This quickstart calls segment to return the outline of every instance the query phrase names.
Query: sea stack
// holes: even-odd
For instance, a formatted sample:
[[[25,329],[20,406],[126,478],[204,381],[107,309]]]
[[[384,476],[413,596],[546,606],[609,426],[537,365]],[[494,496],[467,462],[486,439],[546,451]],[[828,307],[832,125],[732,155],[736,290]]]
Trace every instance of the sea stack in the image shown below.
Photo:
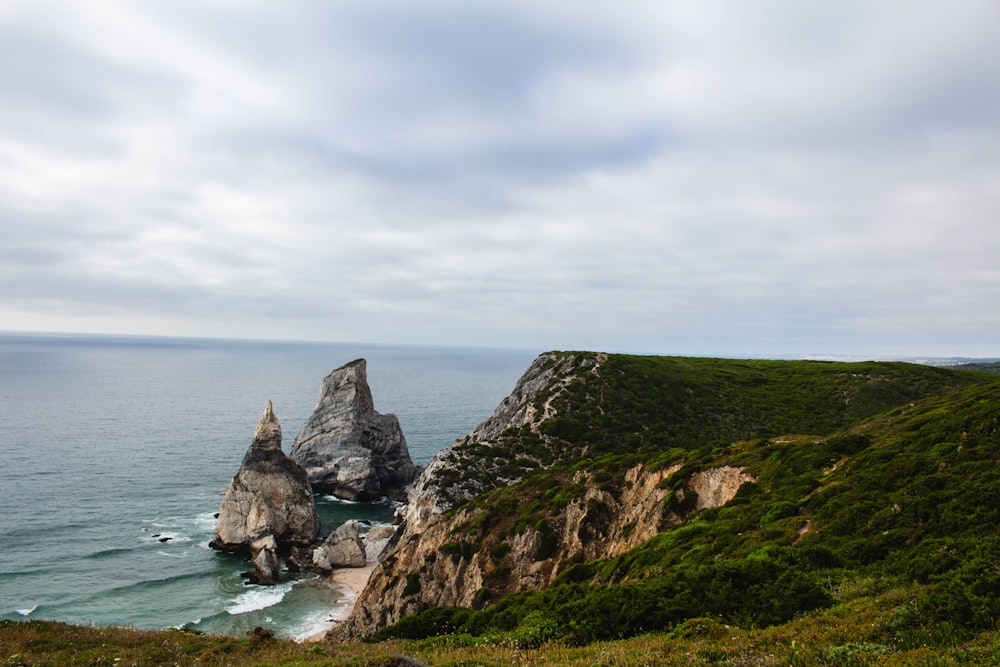
[[[396,416],[392,414],[380,414],[375,410],[366,372],[366,360],[358,359],[333,371],[325,378],[313,413],[303,426],[292,448],[290,456],[305,468],[314,490],[350,500],[373,500],[386,496],[401,499],[405,497],[404,489],[416,477],[417,469],[409,454],[405,439]]]
[[[255,567],[251,580],[261,584],[277,584],[280,557],[296,547],[308,547],[317,537],[320,526],[307,473],[299,464],[285,455],[281,448],[282,438],[281,428],[269,401],[257,425],[251,446],[244,456],[241,466],[224,494],[211,547],[221,550],[248,553]]]

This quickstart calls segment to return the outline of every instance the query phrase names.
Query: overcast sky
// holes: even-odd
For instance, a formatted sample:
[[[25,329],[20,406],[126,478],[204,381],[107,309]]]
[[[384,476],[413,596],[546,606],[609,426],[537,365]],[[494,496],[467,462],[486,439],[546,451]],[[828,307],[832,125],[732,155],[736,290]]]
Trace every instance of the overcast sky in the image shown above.
[[[490,346],[693,354],[793,356],[811,354],[1000,356],[1000,2],[891,1],[613,2],[545,1],[97,1],[1,0],[0,13],[0,329]]]

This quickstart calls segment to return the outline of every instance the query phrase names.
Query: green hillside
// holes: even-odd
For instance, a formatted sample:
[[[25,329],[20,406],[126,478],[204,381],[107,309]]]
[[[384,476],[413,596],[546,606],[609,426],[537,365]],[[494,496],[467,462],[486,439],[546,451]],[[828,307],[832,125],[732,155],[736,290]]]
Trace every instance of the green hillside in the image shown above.
[[[845,363],[810,361],[742,360],[622,355],[607,355],[596,375],[588,371],[596,365],[598,355],[591,353],[561,353],[550,364],[561,365],[560,375],[578,374],[565,388],[554,382],[547,391],[558,394],[551,401],[556,414],[541,425],[540,434],[526,429],[505,433],[500,447],[491,447],[472,440],[452,450],[455,470],[445,471],[439,485],[445,494],[459,496],[461,488],[486,489],[554,467],[587,465],[606,456],[627,456],[634,460],[668,461],[671,457],[693,461],[733,442],[790,433],[828,435],[890,408],[953,388],[984,380],[980,375],[898,362]],[[539,406],[550,397],[545,392],[535,399]]]
[[[994,627],[1000,612],[1000,381],[983,375],[907,364],[750,361],[610,356],[597,373],[581,373],[553,402],[558,412],[540,425],[541,435],[526,430],[507,434],[503,448],[466,443],[458,455],[492,456],[521,464],[523,480],[477,497],[469,506],[482,509],[478,520],[466,526],[466,549],[494,549],[501,564],[503,542],[523,525],[544,526],[557,520],[558,510],[583,493],[580,471],[592,473],[587,479],[613,492],[626,469],[641,463],[649,470],[683,464],[665,483],[680,490],[696,471],[719,466],[739,466],[756,475],[726,506],[694,512],[678,495],[665,498],[685,520],[616,558],[583,561],[561,550],[554,536],[539,558],[564,558],[556,584],[542,591],[526,591],[491,599],[479,609],[431,608],[381,632],[378,638],[430,636],[443,633],[476,636],[506,635],[528,641],[556,640],[573,645],[674,629],[699,617],[748,629],[788,622],[800,614],[842,605],[851,591],[883,592],[915,586],[913,598],[884,633],[947,631],[959,637]],[[594,515],[593,530],[601,530],[601,507],[587,507]],[[587,366],[585,354],[574,363]]]

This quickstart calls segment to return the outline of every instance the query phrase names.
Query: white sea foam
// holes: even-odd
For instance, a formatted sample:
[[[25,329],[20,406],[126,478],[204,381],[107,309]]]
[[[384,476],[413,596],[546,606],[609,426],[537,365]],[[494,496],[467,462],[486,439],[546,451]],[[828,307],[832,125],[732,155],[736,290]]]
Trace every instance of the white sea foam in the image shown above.
[[[321,497],[327,501],[351,505],[359,504],[359,501],[354,501],[346,499],[343,499],[333,495],[325,495]]]
[[[211,512],[200,514],[194,518],[194,524],[200,531],[211,534],[214,533],[217,521],[215,513]]]
[[[271,586],[254,586],[238,596],[226,610],[230,615],[236,615],[264,609],[278,604],[292,588],[292,583],[284,583]]]
[[[27,617],[37,609],[37,605],[28,608],[20,609],[16,609],[15,612],[19,615],[23,617]]]
[[[303,642],[320,633],[332,628],[336,621],[330,611],[318,611],[303,618],[300,623],[290,630],[289,634],[294,641],[299,642]]]

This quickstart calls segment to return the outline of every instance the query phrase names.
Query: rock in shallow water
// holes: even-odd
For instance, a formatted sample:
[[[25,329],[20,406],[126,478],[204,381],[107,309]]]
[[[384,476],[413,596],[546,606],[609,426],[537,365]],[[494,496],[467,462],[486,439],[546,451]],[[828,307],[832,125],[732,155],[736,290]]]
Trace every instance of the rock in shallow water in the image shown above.
[[[215,549],[248,553],[255,565],[254,580],[258,583],[277,583],[279,564],[278,552],[297,546],[310,545],[316,538],[320,526],[306,470],[283,453],[281,446],[281,430],[270,401],[257,425],[252,444],[244,457],[241,467],[224,493],[216,525],[215,538],[209,545]]]
[[[313,413],[303,426],[292,448],[290,456],[307,470],[310,482],[317,491],[329,493],[350,500],[374,500],[384,496],[404,498],[403,489],[415,479],[417,469],[409,454],[405,439],[396,416],[392,414],[382,415],[375,410],[366,372],[366,360],[358,359],[332,372],[325,378]]]

